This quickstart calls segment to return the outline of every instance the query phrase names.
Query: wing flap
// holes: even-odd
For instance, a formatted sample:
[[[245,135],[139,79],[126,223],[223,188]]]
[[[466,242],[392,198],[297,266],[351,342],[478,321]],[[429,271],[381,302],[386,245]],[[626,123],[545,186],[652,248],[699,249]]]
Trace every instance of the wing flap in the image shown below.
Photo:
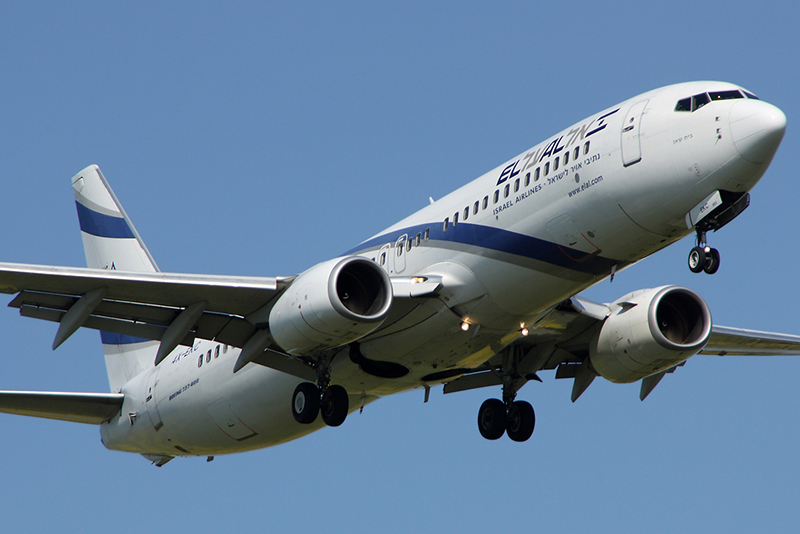
[[[244,316],[260,309],[291,282],[291,278],[246,277],[147,272],[129,272],[110,270],[4,263],[0,263],[0,293],[19,293],[27,290],[58,295],[81,296],[101,286],[109,287],[106,300],[177,308],[181,308],[203,299],[208,302],[206,309],[214,312]]]
[[[207,339],[234,346],[241,347],[252,335],[257,330],[255,326],[241,318],[219,314],[205,313],[198,320],[195,329],[191,331],[181,340],[180,344],[187,346],[193,345],[195,338]],[[123,314],[123,318],[92,315],[85,320],[82,327],[139,338],[160,341],[170,323],[156,324],[146,322],[151,314],[144,313],[140,315]],[[26,303],[19,306],[21,316],[59,323],[66,312],[60,310],[30,305]],[[140,310],[149,311],[148,306],[136,305]],[[173,309],[171,315],[177,315]]]
[[[0,412],[90,424],[99,424],[110,419],[120,411],[124,398],[124,394],[118,393],[72,393],[52,392],[0,391]]]
[[[8,306],[20,308],[20,315],[60,323],[65,315],[86,294],[100,287],[108,288],[102,301],[91,309],[91,315],[80,324],[85,327],[144,339],[161,340],[167,329],[188,305],[203,300],[208,302],[206,309],[180,343],[191,346],[197,337],[240,347],[256,332],[256,326],[244,319],[244,315],[268,308],[282,289],[291,282],[291,278],[230,277],[156,273],[144,273],[0,263],[0,292],[20,291]]]

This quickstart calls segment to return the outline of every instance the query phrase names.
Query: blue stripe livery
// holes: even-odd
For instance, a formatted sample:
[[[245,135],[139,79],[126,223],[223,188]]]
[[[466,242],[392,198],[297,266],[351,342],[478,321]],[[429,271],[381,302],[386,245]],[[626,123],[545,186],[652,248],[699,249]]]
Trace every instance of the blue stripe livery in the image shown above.
[[[137,343],[148,342],[148,339],[131,336],[127,335],[101,331],[101,340],[104,345],[128,345]]]
[[[115,217],[99,213],[90,209],[76,201],[77,210],[80,224],[81,231],[100,237],[115,238],[135,238],[135,236],[130,228],[123,218],[119,217]]]
[[[430,240],[447,241],[525,257],[583,273],[598,275],[608,273],[619,261],[599,256],[589,256],[584,252],[541,239],[498,228],[462,222],[456,225],[452,225],[444,232],[442,222],[419,225],[402,229],[378,236],[363,243],[344,254],[357,254],[372,247],[377,248],[388,243],[394,244],[399,237],[406,233],[412,241],[418,232],[424,233],[427,228],[431,229]],[[583,258],[578,260],[572,258]]]

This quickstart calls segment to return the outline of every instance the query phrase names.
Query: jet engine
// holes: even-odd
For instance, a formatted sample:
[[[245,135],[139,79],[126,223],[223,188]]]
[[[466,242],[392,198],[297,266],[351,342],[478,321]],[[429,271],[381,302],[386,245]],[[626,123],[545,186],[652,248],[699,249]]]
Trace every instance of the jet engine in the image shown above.
[[[374,262],[360,256],[350,256],[321,263],[299,275],[280,297],[270,313],[269,324],[272,337],[289,354],[303,355],[348,344],[361,338],[378,328],[388,314],[392,301],[392,287],[388,275]]]
[[[610,381],[618,383],[629,383],[675,366],[699,352],[708,341],[711,331],[711,317],[708,307],[701,297],[691,290],[676,286],[665,286],[659,288],[635,291],[611,304],[612,313],[607,317],[590,349],[591,365],[597,373]]]

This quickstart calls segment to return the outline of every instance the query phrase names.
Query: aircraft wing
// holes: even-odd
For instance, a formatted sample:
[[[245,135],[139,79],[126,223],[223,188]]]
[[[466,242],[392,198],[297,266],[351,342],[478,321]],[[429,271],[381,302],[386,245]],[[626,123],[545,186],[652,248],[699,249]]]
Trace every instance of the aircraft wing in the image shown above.
[[[712,329],[711,338],[700,354],[727,356],[725,355],[757,356],[800,355],[800,336],[751,330],[720,326],[714,325]]]
[[[91,424],[99,424],[113,417],[121,408],[125,396],[120,393],[70,393],[48,392],[0,391],[0,412],[5,413],[31,416]]]
[[[72,309],[74,329],[68,325],[62,339],[57,338],[56,346],[81,326],[139,338],[161,340],[170,325],[187,309],[193,306],[198,318],[191,329],[177,341],[192,346],[195,337],[211,339],[241,348],[254,333],[259,323],[266,323],[269,308],[281,291],[290,284],[293,278],[272,278],[136,272],[4,263],[0,263],[0,293],[19,293],[8,306],[20,308],[21,315],[66,324],[64,320]]]
[[[589,373],[585,364],[588,357],[590,344],[596,336],[601,324],[610,313],[608,305],[595,303],[579,297],[573,297],[556,306],[533,327],[526,336],[521,336],[507,348],[476,369],[469,370],[462,376],[445,384],[444,392],[448,393],[489,386],[502,385],[502,379],[497,371],[505,359],[512,355],[518,362],[518,374],[514,381],[517,390],[531,379],[538,380],[537,372],[541,370],[556,370],[556,379],[574,378],[573,401],[586,389],[594,377],[594,373]],[[769,356],[800,355],[800,336],[713,325],[708,344],[697,354],[704,355],[733,356]],[[654,388],[665,372],[674,372],[674,368],[643,380],[642,399]]]
[[[157,362],[178,345],[191,346],[196,338],[212,340],[245,349],[235,367],[237,371],[250,361],[307,379],[316,377],[305,364],[279,351],[262,352],[273,345],[268,328],[269,312],[280,294],[294,281],[296,277],[275,278],[140,272],[4,263],[0,263],[0,293],[18,293],[8,306],[20,308],[20,315],[60,323],[52,348],[57,347],[81,326],[125,336],[162,341]],[[405,276],[392,279],[394,296],[393,316],[386,320],[391,325],[418,304],[413,302],[435,295],[441,286],[440,277],[431,276],[421,283]]]

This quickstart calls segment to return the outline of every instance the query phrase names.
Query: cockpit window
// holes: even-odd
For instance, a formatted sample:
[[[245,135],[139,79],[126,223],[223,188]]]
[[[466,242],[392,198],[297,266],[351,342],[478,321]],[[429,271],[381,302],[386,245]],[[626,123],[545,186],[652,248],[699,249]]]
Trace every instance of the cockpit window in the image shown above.
[[[678,102],[676,106],[675,111],[681,111],[690,112],[692,111],[691,106],[691,98],[686,98],[679,101]]]
[[[707,93],[702,93],[692,97],[692,111],[695,111],[699,109],[710,102],[710,99]]]
[[[736,90],[729,90],[725,91],[721,91],[697,94],[690,98],[686,98],[679,100],[675,107],[675,111],[680,112],[692,112],[697,110],[709,103],[714,101],[746,98],[757,99],[759,98],[749,92]]]
[[[709,93],[710,99],[713,101],[733,99],[739,99],[743,98],[742,94],[737,90],[729,90],[731,91],[711,92]]]

